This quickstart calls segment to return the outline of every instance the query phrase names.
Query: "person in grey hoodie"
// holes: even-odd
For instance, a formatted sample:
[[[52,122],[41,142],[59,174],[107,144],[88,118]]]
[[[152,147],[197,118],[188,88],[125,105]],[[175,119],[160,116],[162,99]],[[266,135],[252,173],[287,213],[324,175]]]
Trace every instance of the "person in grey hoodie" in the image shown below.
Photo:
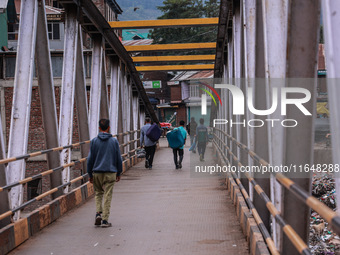
[[[144,143],[145,153],[146,151],[145,168],[153,169],[152,168],[153,160],[156,149],[156,142],[151,141],[146,135],[146,134],[148,130],[151,126],[151,119],[148,117],[146,117],[145,120],[145,125],[141,128],[140,141],[141,146],[143,146]]]
[[[116,182],[120,181],[120,176],[122,172],[122,160],[119,147],[119,144],[116,138],[112,137],[112,134],[109,133],[110,129],[110,121],[107,119],[101,119],[99,122],[99,135],[90,141],[90,151],[87,160],[87,171],[89,176],[89,180],[94,186],[96,207],[95,226],[108,227],[112,226],[112,224],[108,222],[112,197],[113,187]]]

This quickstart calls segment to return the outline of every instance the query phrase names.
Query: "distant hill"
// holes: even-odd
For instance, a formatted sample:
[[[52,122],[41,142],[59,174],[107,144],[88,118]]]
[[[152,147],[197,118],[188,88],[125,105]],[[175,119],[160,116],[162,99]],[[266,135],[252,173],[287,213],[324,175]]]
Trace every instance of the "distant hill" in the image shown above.
[[[150,20],[155,19],[162,14],[157,8],[157,6],[162,6],[163,4],[163,0],[117,0],[115,1],[119,4],[123,11],[122,15],[119,15],[119,20],[125,21],[126,20]],[[134,8],[140,8],[135,11],[134,12]]]

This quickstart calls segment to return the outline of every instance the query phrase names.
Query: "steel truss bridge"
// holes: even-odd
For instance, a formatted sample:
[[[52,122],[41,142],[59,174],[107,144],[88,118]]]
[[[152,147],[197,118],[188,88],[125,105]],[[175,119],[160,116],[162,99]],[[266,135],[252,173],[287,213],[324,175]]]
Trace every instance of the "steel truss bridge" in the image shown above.
[[[97,135],[97,123],[100,118],[110,118],[112,132],[120,141],[125,170],[137,163],[135,151],[139,146],[139,130],[147,116],[157,123],[158,119],[148,99],[139,76],[139,72],[186,70],[214,70],[215,86],[223,104],[211,107],[211,126],[215,119],[242,122],[241,116],[232,114],[240,107],[230,91],[217,84],[235,84],[246,96],[250,87],[252,92],[247,98],[251,98],[254,108],[264,110],[272,107],[272,94],[280,90],[298,87],[309,91],[311,99],[303,105],[313,116],[307,116],[293,107],[288,107],[285,117],[275,111],[267,117],[256,115],[245,106],[244,118],[261,120],[268,124],[260,128],[248,125],[216,125],[214,131],[213,148],[220,162],[226,165],[242,167],[247,166],[313,165],[314,125],[315,127],[317,57],[321,10],[326,50],[327,77],[334,164],[340,164],[340,119],[339,106],[340,87],[336,79],[340,74],[340,2],[327,0],[318,1],[306,0],[221,0],[219,18],[146,21],[107,21],[91,0],[59,0],[65,11],[65,43],[58,124],[44,0],[32,0],[21,2],[20,24],[9,137],[7,142],[0,127],[0,217],[1,253],[6,254],[30,236],[21,233],[24,229],[20,212],[27,206],[45,197],[56,199],[71,193],[76,183],[87,187],[86,161],[90,140]],[[258,174],[232,173],[226,178],[233,192],[239,191],[257,225],[268,253],[275,254],[312,254],[308,247],[310,214],[312,209],[326,221],[335,233],[340,234],[340,216],[311,195],[311,176],[307,175],[302,178],[276,173],[265,178]],[[144,45],[124,47],[117,36],[117,29],[136,28],[179,27],[184,26],[216,26],[218,30],[216,42]],[[27,153],[34,65],[36,69],[41,103],[46,148],[36,152]],[[24,201],[24,185],[43,176],[50,176],[50,190],[28,201]],[[87,97],[83,53],[83,34],[89,35],[93,41],[90,98]],[[46,154],[49,169],[31,177],[25,177],[25,159]],[[156,52],[161,51],[178,52],[188,50],[215,49],[215,54],[204,55],[130,56],[134,52]],[[277,120],[294,119],[299,124],[293,128],[286,128],[281,125],[274,126],[264,121],[269,118]],[[75,115],[78,119],[80,142],[72,145],[73,123]],[[70,168],[77,164],[82,164],[81,176],[71,179]],[[75,161],[71,161],[72,149],[77,147],[81,148],[81,157]],[[157,63],[153,65],[135,66],[135,63]],[[187,65],[167,64],[176,62],[191,62]],[[337,196],[340,182],[336,180]],[[110,84],[106,83],[106,76],[110,76]],[[14,226],[14,234],[7,230]],[[11,241],[10,235],[15,235],[15,241]],[[85,194],[92,193],[87,188]]]

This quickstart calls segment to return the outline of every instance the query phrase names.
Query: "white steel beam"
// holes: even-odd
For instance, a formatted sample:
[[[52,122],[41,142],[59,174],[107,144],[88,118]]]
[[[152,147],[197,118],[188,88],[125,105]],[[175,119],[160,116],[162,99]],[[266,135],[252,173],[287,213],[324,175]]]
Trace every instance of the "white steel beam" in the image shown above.
[[[242,21],[240,6],[240,2],[234,2],[233,30],[234,52],[234,81],[236,86],[241,89],[242,62],[241,56],[242,56],[241,50],[242,40],[242,24],[241,19]],[[232,127],[234,133],[233,135],[237,140],[237,141],[241,142],[241,136],[242,138],[241,129],[241,125],[237,124]],[[239,147],[237,146],[233,146],[233,152],[240,160],[241,156],[241,152]],[[232,115],[233,123],[238,122],[236,123],[240,123],[241,117],[240,119],[240,115]]]
[[[272,92],[274,88],[280,88],[285,87],[286,63],[287,35],[288,9],[288,0],[277,1],[263,0],[262,4],[263,12],[265,63],[266,80],[267,110],[272,104]],[[269,151],[269,162],[274,166],[278,166],[283,165],[284,146],[285,134],[285,128],[280,125],[273,127],[268,122],[269,137],[268,135]],[[274,204],[280,212],[282,209],[282,186],[278,183],[274,177],[271,177],[271,198]],[[276,245],[280,250],[281,240],[281,233],[280,228],[273,217],[273,238]],[[270,119],[277,119],[282,121],[283,117],[279,110],[270,115]]]
[[[254,94],[255,104],[255,109],[266,109],[266,93],[264,83],[265,72],[264,49],[263,23],[262,12],[262,0],[256,0],[256,45],[255,43],[256,51],[255,50],[256,56],[255,73],[256,81]],[[262,158],[268,161],[269,159],[268,152],[269,148],[268,137],[268,130],[266,125],[260,128],[255,128],[254,133],[254,151]],[[270,229],[270,214],[265,204],[262,199],[258,194],[254,192],[253,201],[254,205],[257,209],[257,210],[267,229]],[[270,182],[268,178],[264,178],[260,173],[259,177],[255,172],[254,177],[258,183],[262,188],[266,194],[270,194]],[[265,119],[265,116],[256,116],[256,119]]]
[[[256,0],[243,0],[243,11],[244,33],[244,50],[245,52],[244,56],[245,74],[245,78],[246,88],[250,87],[254,89],[252,95],[254,101],[255,81],[255,76],[256,50]],[[247,135],[247,145],[250,150],[254,151],[254,140],[255,132],[253,127],[248,126]],[[249,181],[249,195],[252,201],[253,197],[253,186]],[[254,119],[254,115],[248,110],[245,117],[247,120]],[[253,161],[249,154],[248,161],[248,165],[253,165]],[[248,93],[245,94],[248,96]]]
[[[100,103],[101,99],[102,77],[103,52],[102,43],[102,36],[98,37],[94,37],[93,40],[92,68],[91,86],[90,97],[89,118],[90,140],[97,136],[98,132],[98,123],[100,116]]]
[[[45,12],[45,4],[43,0],[38,0],[38,14],[36,46],[36,64],[38,76],[38,82],[41,105],[42,116],[45,132],[45,143],[46,148],[54,148],[59,146],[58,129],[58,125],[53,78],[48,35],[47,24],[47,20]],[[52,152],[47,154],[48,170],[60,166],[60,159],[59,152]],[[62,183],[61,171],[57,172],[53,172],[50,176],[50,187],[53,188],[60,186]],[[52,197],[55,198],[62,195],[62,191],[58,191],[52,194]]]
[[[138,95],[133,95],[132,103],[133,113],[133,130],[138,130],[139,128],[138,118],[139,112],[139,102]],[[134,134],[134,140],[137,139],[138,134],[136,131]],[[137,142],[134,143],[135,148],[137,148]]]
[[[106,69],[106,64],[105,57],[103,54],[102,61],[102,68],[101,87],[101,91],[100,110],[100,119],[109,119],[109,113],[108,94],[108,90],[106,82],[106,78],[107,74]]]
[[[119,101],[120,85],[119,87],[120,75],[119,63],[118,59],[115,59],[111,58],[111,78],[110,99],[110,105],[109,114],[110,118],[111,130],[112,134],[118,134],[118,111],[121,106],[119,106]]]
[[[32,88],[33,70],[35,51],[36,32],[38,11],[38,6],[36,0],[30,1],[21,1],[21,11],[19,29],[19,36],[18,40],[16,64],[14,83],[13,102],[11,116],[11,120],[8,151],[8,157],[13,157],[25,154],[27,153],[30,112]],[[7,170],[8,182],[11,183],[17,182],[25,177],[25,161],[23,160],[13,162],[9,163]],[[15,208],[22,204],[23,200],[23,189],[21,185],[11,188],[10,194],[11,208]],[[20,212],[15,215],[16,220],[20,217]]]
[[[86,88],[85,67],[84,62],[82,34],[81,26],[79,24],[78,33],[78,40],[76,69],[77,69],[75,81],[75,95],[77,110],[77,117],[78,123],[79,137],[80,141],[85,141],[90,139],[89,131],[88,108],[87,92]],[[81,152],[81,158],[87,157],[89,150],[89,144],[84,144],[80,146]],[[86,162],[83,162],[82,167],[82,172],[83,174],[87,172],[86,169],[87,165]]]
[[[328,96],[330,107],[331,119],[330,117],[331,131],[333,163],[336,164],[340,164],[340,116],[339,111],[340,107],[340,103],[339,99],[340,95],[340,88],[339,84],[340,72],[340,29],[339,31],[340,23],[340,1],[323,0],[322,3],[323,17],[324,31],[326,54]],[[336,186],[336,192],[338,202],[340,197],[340,183],[339,174],[336,174],[337,178],[335,178]],[[338,207],[336,211],[340,212],[340,207]]]
[[[10,208],[8,195],[8,191],[4,190],[3,192],[0,192],[0,214],[7,212]],[[2,123],[1,119],[1,113],[0,115],[0,159],[6,159],[5,144],[3,133]],[[0,186],[2,187],[8,184],[7,181],[6,171],[5,166],[6,165],[2,164],[0,166]],[[8,217],[0,221],[0,229],[11,223],[10,217]]]
[[[74,107],[76,71],[77,50],[78,32],[77,9],[67,8],[65,10],[66,15],[65,20],[64,54],[63,63],[62,81],[60,105],[59,132],[59,138],[60,146],[72,144]],[[61,151],[60,156],[61,165],[70,163],[71,159],[71,149],[68,149]],[[69,182],[70,178],[70,167],[63,169],[62,173],[63,183]],[[69,191],[67,186],[64,190],[65,193]]]

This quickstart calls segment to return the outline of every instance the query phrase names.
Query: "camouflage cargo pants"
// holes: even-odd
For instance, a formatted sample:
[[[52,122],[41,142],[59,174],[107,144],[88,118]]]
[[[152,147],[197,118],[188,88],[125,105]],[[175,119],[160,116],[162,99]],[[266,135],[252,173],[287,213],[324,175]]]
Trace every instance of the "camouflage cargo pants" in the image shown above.
[[[104,220],[108,220],[110,213],[111,200],[112,200],[113,187],[116,180],[116,173],[106,172],[108,173],[93,173],[93,183],[95,192],[96,210],[98,212],[102,212],[102,219]]]

